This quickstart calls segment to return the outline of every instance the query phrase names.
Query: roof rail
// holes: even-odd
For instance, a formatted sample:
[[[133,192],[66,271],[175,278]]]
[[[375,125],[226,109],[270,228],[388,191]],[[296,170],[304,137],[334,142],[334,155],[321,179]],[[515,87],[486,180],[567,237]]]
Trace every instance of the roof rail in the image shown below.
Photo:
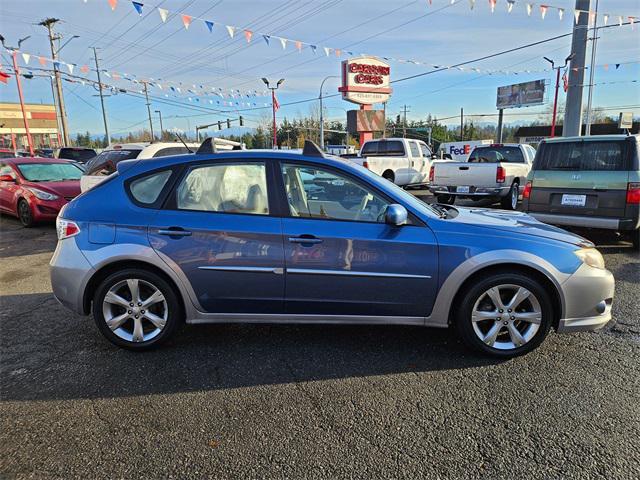
[[[212,137],[207,137],[202,143],[201,145],[196,152],[196,154],[208,154],[217,153],[215,142]]]
[[[313,142],[309,140],[305,140],[303,149],[302,154],[306,156],[319,157],[325,157],[324,152],[320,148],[320,147]]]

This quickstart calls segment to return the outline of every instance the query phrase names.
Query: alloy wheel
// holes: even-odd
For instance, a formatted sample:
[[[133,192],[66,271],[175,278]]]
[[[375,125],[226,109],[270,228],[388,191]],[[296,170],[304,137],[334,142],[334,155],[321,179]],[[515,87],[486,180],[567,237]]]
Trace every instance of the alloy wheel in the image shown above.
[[[480,295],[476,301],[472,310],[471,319],[473,329],[477,337],[488,346],[500,350],[513,350],[521,347],[529,342],[537,333],[542,322],[542,311],[540,303],[534,294],[524,287],[513,284],[502,284],[490,288]]]
[[[105,323],[115,335],[124,340],[135,343],[145,342],[154,338],[162,332],[168,320],[169,311],[166,299],[160,290],[150,282],[140,279],[127,279],[118,282],[109,289],[103,300],[102,310]]]

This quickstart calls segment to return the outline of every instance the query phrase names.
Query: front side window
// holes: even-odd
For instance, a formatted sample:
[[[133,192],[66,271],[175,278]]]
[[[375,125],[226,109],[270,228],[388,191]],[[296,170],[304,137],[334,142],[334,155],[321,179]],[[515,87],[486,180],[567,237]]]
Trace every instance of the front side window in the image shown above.
[[[427,145],[423,143],[419,143],[420,148],[422,152],[423,157],[428,158],[430,158],[432,154],[431,151]]]
[[[346,177],[329,170],[299,165],[283,164],[282,171],[290,213],[292,217],[313,218],[332,220],[344,220],[383,223],[388,202],[375,193]]]
[[[269,214],[266,175],[266,167],[264,163],[249,163],[245,164],[210,165],[193,168],[185,177],[177,188],[176,197],[176,207],[181,210],[192,210],[212,212],[253,214],[264,215]]]
[[[132,181],[129,187],[131,194],[138,202],[149,205],[154,203],[158,198],[162,190],[166,184],[172,172],[171,170],[164,170],[166,171],[157,172]]]

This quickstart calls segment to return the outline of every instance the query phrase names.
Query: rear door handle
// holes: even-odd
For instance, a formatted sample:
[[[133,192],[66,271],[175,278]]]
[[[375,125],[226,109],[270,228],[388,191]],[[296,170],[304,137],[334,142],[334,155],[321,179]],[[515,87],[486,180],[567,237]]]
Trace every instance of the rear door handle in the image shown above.
[[[180,237],[185,236],[191,236],[193,232],[182,229],[184,228],[179,227],[170,227],[166,229],[160,229],[158,230],[158,234],[163,235]]]
[[[294,237],[290,237],[288,238],[289,242],[293,243],[306,244],[310,245],[322,243],[323,240],[315,237],[311,235],[300,235],[302,236]]]

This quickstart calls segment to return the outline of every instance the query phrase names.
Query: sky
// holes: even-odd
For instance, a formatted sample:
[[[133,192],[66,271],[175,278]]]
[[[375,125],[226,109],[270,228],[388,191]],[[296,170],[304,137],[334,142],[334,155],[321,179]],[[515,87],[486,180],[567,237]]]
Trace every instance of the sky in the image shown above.
[[[143,3],[141,16],[130,1],[117,0],[113,11],[108,0],[0,0],[0,32],[10,47],[29,34],[20,51],[51,58],[46,29],[36,23],[49,16],[60,19],[55,30],[63,36],[59,60],[76,65],[74,75],[95,79],[92,47],[98,47],[101,69],[140,79],[154,79],[166,88],[150,87],[151,111],[161,110],[164,128],[193,132],[196,126],[243,115],[249,128],[265,122],[271,114],[270,97],[226,98],[211,96],[194,97],[183,90],[193,87],[264,92],[263,76],[273,81],[285,79],[277,94],[281,106],[277,119],[306,115],[317,106],[317,100],[321,81],[327,76],[338,76],[347,52],[395,58],[390,63],[392,81],[434,70],[430,65],[452,65],[572,32],[574,0],[552,0],[545,5],[567,9],[561,21],[557,9],[550,8],[542,20],[539,3],[534,3],[529,17],[525,1],[517,0],[511,13],[507,13],[507,0],[498,0],[492,14],[489,0],[476,0],[472,10],[469,0],[400,0],[155,0]],[[543,55],[562,63],[570,52],[571,36],[466,65],[464,71],[451,69],[395,83],[387,108],[387,117],[394,117],[407,104],[409,119],[418,120],[430,114],[439,118],[457,117],[461,107],[470,115],[475,122],[496,122],[496,87],[544,78],[548,82],[545,105],[504,111],[507,124],[529,122],[550,108],[554,78]],[[618,16],[637,16],[639,24],[599,30],[592,104],[615,116],[623,107],[640,114],[640,82],[631,82],[640,79],[640,2],[636,0],[601,0],[600,13],[609,13],[609,25],[618,24]],[[97,91],[89,84],[63,82],[70,132],[104,133]],[[144,98],[120,93],[105,99],[111,133],[117,135],[149,126]],[[345,110],[358,107],[336,96],[339,78],[328,78],[324,87],[326,119],[345,120]],[[22,81],[26,102],[52,103],[51,81],[45,76]],[[17,101],[16,83],[0,84],[2,101]],[[130,81],[103,77],[103,81],[137,92],[142,87]],[[18,56],[22,73],[43,68],[33,56],[28,65]],[[2,68],[7,71],[11,57],[3,50]],[[165,86],[181,84],[181,93],[172,92]],[[157,8],[168,10],[167,22],[163,22]],[[181,14],[193,17],[186,30]],[[239,27],[231,39],[226,25]],[[243,29],[254,32],[248,44]],[[290,39],[283,49],[278,36]],[[92,68],[86,74],[79,70],[84,64]],[[203,20],[214,22],[212,33]],[[261,34],[272,36],[268,45]],[[318,45],[315,54],[308,44]],[[299,52],[295,40],[303,42]],[[324,46],[332,49],[327,57]],[[158,115],[153,113],[156,130]],[[560,103],[565,95],[560,89]]]

